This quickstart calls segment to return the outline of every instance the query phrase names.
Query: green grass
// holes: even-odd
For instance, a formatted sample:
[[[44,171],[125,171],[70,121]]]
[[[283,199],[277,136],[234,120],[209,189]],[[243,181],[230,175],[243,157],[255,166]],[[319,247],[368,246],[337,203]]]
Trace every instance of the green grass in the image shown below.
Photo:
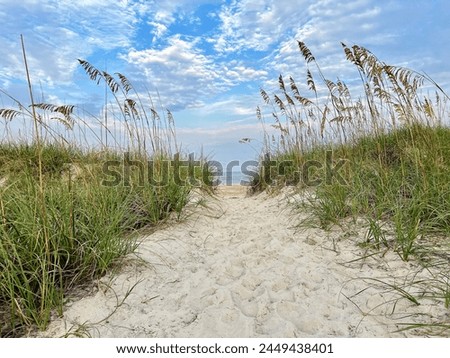
[[[35,104],[31,96],[31,106],[26,106],[14,100],[19,109],[0,109],[0,116],[5,120],[3,140],[0,149],[0,337],[19,336],[34,328],[45,329],[54,313],[61,315],[67,293],[78,286],[100,277],[120,263],[120,258],[136,249],[143,228],[153,230],[170,217],[180,218],[194,186],[209,190],[210,171],[203,163],[203,157],[193,169],[187,165],[190,158],[181,154],[176,142],[174,122],[169,110],[165,116],[159,116],[150,99],[142,100],[124,75],[118,75],[119,80],[84,61],[79,61],[89,77],[98,84],[104,80],[116,102],[108,107],[110,119],[123,124],[123,132],[108,126],[107,118],[82,118],[73,112],[76,107],[67,105]],[[11,133],[10,122],[23,119],[23,133],[31,132],[34,136],[17,141]],[[63,122],[64,128],[55,127],[55,120]]]
[[[379,231],[376,227],[378,221],[391,221],[397,241],[397,250],[403,259],[407,260],[414,251],[419,237],[427,235],[450,236],[450,129],[439,116],[446,113],[446,96],[432,80],[411,70],[387,65],[379,60],[366,49],[356,46],[349,48],[343,45],[347,59],[355,65],[362,80],[365,96],[354,100],[347,86],[341,81],[333,82],[325,78],[315,59],[303,43],[299,42],[299,47],[307,63],[307,87],[313,94],[312,100],[302,96],[300,86],[290,77],[288,85],[280,75],[279,82],[280,94],[274,94],[272,100],[265,90],[260,90],[264,101],[272,107],[275,122],[272,126],[279,132],[278,141],[269,131],[261,109],[258,109],[258,116],[267,133],[265,153],[260,166],[260,180],[255,180],[254,187],[260,189],[278,185],[296,185],[300,187],[315,187],[315,195],[309,204],[320,225],[325,228],[338,223],[344,218],[365,216],[371,219],[372,232],[379,236]],[[427,80],[435,89],[434,99],[422,94],[421,87]],[[311,64],[315,64],[317,75],[322,81],[321,88],[315,80]]]
[[[316,200],[310,202],[323,228],[335,223],[344,218],[364,216],[370,218],[372,225],[379,221],[389,221],[393,223],[394,233],[397,240],[395,248],[403,259],[407,260],[419,244],[419,238],[425,236],[450,235],[450,188],[448,184],[450,180],[450,129],[442,127],[433,128],[419,125],[372,137],[365,137],[351,145],[338,147],[334,151],[335,156],[346,160],[346,167],[341,173],[348,185],[343,185],[336,181],[326,185],[319,186],[316,191]],[[374,234],[371,239],[378,241],[377,230],[373,230]]]
[[[89,163],[90,159],[78,155],[78,169],[87,164],[90,170],[80,169],[78,175],[71,175],[68,170],[56,169],[59,161],[44,166],[47,175],[44,184],[44,214],[42,213],[39,193],[39,182],[35,175],[35,168],[33,164],[19,172],[15,170],[5,174],[7,179],[0,189],[0,314],[2,321],[9,320],[11,324],[3,334],[7,335],[18,327],[36,324],[43,329],[48,324],[51,314],[56,307],[61,314],[65,292],[88,280],[101,276],[124,255],[133,251],[137,244],[137,229],[153,227],[173,213],[179,214],[187,202],[192,186],[180,186],[173,182],[158,188],[145,181],[142,186],[133,175],[129,185],[106,186],[102,183],[106,176],[101,174],[101,162]],[[33,157],[18,158],[25,161]],[[23,148],[21,153],[27,153],[27,148]],[[51,148],[52,153],[56,153],[56,148]],[[89,164],[83,163],[84,158]]]
[[[306,84],[298,85],[292,77],[287,81],[279,76],[279,92],[270,95],[262,89],[261,95],[274,121],[269,127],[265,111],[258,107],[257,115],[266,133],[265,146],[260,165],[260,177],[254,181],[253,188],[257,190],[293,185],[302,191],[307,187],[315,190],[300,206],[312,215],[301,224],[313,224],[325,229],[338,225],[345,229],[345,223],[365,219],[367,226],[366,247],[376,250],[389,248],[396,251],[403,260],[417,259],[425,266],[442,273],[435,281],[441,287],[435,289],[433,297],[443,302],[448,307],[448,274],[450,266],[450,130],[448,119],[448,97],[436,83],[426,76],[409,69],[387,65],[366,49],[358,46],[349,47],[342,44],[346,58],[355,68],[362,85],[359,96],[354,97],[345,83],[340,80],[334,82],[327,79],[305,43],[299,42],[299,49],[306,62]]]

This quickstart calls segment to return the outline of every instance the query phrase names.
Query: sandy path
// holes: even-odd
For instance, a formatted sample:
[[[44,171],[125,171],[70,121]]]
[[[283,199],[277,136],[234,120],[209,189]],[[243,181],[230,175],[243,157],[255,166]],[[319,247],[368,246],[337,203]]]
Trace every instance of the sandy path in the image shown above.
[[[431,302],[427,305],[416,306],[404,299],[397,302],[394,315],[390,315],[396,294],[380,287],[373,287],[357,277],[374,277],[399,283],[418,271],[414,265],[400,261],[395,254],[388,253],[390,260],[382,260],[377,256],[364,261],[348,262],[360,257],[361,252],[352,240],[339,238],[340,233],[325,233],[319,230],[298,231],[292,227],[297,221],[286,206],[286,200],[282,196],[269,197],[265,194],[246,198],[243,187],[223,187],[218,199],[208,199],[209,208],[200,208],[189,218],[148,236],[137,251],[141,260],[132,259],[117,276],[101,279],[100,290],[68,305],[63,318],[55,320],[43,336],[62,336],[68,332],[99,337],[349,337],[382,337],[414,335],[414,331],[395,333],[399,322],[417,322],[431,315],[442,319],[446,313],[443,305]],[[126,292],[136,284],[128,297]],[[124,302],[115,310],[116,306],[125,298]]]

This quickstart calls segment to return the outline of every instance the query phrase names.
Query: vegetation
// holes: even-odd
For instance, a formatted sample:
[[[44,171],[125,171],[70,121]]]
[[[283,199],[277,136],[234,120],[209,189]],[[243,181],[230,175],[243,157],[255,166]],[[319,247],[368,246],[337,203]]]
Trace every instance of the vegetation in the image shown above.
[[[387,65],[364,47],[342,45],[347,60],[355,66],[362,88],[353,83],[353,90],[363,94],[353,98],[349,87],[339,79],[334,82],[326,78],[311,52],[304,43],[298,41],[299,49],[306,62],[306,85],[298,85],[291,76],[288,81],[279,76],[279,92],[271,96],[261,89],[262,98],[271,109],[274,123],[269,126],[262,108],[257,108],[257,115],[265,129],[265,152],[260,164],[260,178],[253,183],[254,191],[293,184],[301,188],[315,187],[304,204],[312,214],[308,221],[325,229],[362,218],[367,222],[368,234],[363,245],[372,249],[393,248],[403,260],[418,259],[428,267],[433,266],[439,268],[439,288],[433,296],[442,300],[449,308],[450,216],[450,130],[448,123],[448,97],[438,85],[427,76],[406,68]],[[312,94],[310,99],[304,93]]]
[[[194,185],[204,185],[205,180],[192,181],[205,173],[186,167],[176,142],[174,122],[169,110],[161,119],[150,98],[144,101],[123,74],[117,74],[118,79],[106,72],[98,70],[88,62],[80,60],[81,65],[90,78],[98,84],[105,84],[115,102],[106,104],[103,118],[77,116],[75,106],[35,103],[30,85],[31,104],[27,107],[9,96],[17,105],[17,109],[0,109],[0,115],[4,120],[4,136],[0,149],[0,320],[0,336],[13,336],[22,334],[28,328],[36,326],[41,329],[46,328],[53,312],[61,313],[67,291],[102,275],[114,265],[118,263],[118,259],[137,248],[137,229],[153,227],[174,213],[179,216],[189,199],[189,195]],[[22,120],[22,133],[32,132],[32,138],[14,139],[12,126]]]

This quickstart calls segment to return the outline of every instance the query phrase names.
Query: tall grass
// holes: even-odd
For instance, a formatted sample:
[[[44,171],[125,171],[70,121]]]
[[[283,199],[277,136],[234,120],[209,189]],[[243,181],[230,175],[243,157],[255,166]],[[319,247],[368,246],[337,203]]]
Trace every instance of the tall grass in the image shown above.
[[[9,96],[18,107],[0,109],[0,115],[4,120],[5,130],[0,152],[0,336],[13,336],[22,334],[32,327],[46,328],[54,311],[61,315],[66,292],[79,285],[102,275],[123,256],[136,248],[138,229],[155,226],[173,213],[180,215],[194,185],[204,185],[205,180],[193,181],[192,176],[199,179],[203,172],[178,167],[184,158],[176,142],[174,120],[169,110],[161,117],[150,98],[142,98],[123,74],[112,75],[96,68],[85,60],[79,63],[91,80],[98,84],[106,85],[114,101],[105,108],[103,116],[80,117],[76,106],[34,103],[30,85],[30,107]],[[31,133],[18,140],[14,139],[11,123],[22,119],[25,127],[34,122]],[[110,172],[105,169],[106,163],[113,163],[119,180],[111,184]],[[142,181],[144,170],[148,171],[151,162],[151,176]],[[140,165],[130,168],[128,160]]]
[[[406,68],[387,65],[364,47],[342,45],[346,59],[354,66],[361,86],[354,86],[353,91],[341,80],[333,81],[326,78],[312,53],[303,42],[298,42],[300,52],[306,63],[306,83],[299,86],[291,76],[287,81],[280,75],[278,92],[270,95],[262,88],[261,95],[267,106],[271,109],[274,122],[268,123],[264,109],[258,108],[257,115],[265,129],[265,152],[260,167],[260,179],[254,182],[255,189],[263,189],[276,185],[296,185],[302,188],[314,186],[314,193],[306,203],[312,215],[309,220],[324,228],[351,219],[365,218],[368,226],[368,244],[375,249],[386,246],[395,250],[403,260],[408,260],[413,256],[421,260],[431,260],[439,248],[440,267],[448,274],[450,255],[450,132],[448,116],[448,97],[439,85],[427,76]],[[444,292],[448,292],[448,284]]]

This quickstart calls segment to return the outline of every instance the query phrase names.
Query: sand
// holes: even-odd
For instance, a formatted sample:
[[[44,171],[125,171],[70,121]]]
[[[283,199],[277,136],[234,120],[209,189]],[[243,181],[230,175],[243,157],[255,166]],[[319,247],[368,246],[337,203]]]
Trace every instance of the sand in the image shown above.
[[[361,229],[349,237],[340,230],[324,231],[317,229],[300,230],[294,226],[308,213],[293,214],[286,195],[270,196],[264,193],[247,198],[244,186],[220,187],[217,198],[206,198],[207,207],[197,206],[190,209],[190,216],[179,222],[175,222],[143,239],[136,255],[130,256],[120,271],[102,278],[93,290],[80,297],[69,299],[62,318],[56,318],[40,336],[53,337],[76,335],[96,337],[381,337],[401,337],[426,334],[422,331],[412,330],[397,332],[402,324],[449,320],[449,315],[442,302],[424,300],[419,307],[373,279],[402,285],[409,280],[430,274],[414,263],[404,262],[394,253],[377,254],[363,260],[364,251],[356,243],[364,239],[365,229]]]

